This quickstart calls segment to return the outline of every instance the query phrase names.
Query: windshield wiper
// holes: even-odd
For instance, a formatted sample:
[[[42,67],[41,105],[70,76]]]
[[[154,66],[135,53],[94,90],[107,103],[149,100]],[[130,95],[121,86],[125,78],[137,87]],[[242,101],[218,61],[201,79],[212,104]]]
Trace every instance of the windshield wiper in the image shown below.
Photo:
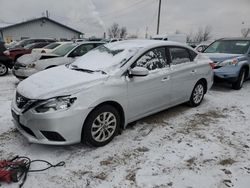
[[[79,67],[75,65],[71,65],[71,66],[70,69],[73,70],[84,72],[90,73],[99,72],[103,74],[107,74],[107,73],[101,70],[92,70],[88,69],[80,68]],[[70,65],[71,64],[67,64],[67,67],[69,67]]]

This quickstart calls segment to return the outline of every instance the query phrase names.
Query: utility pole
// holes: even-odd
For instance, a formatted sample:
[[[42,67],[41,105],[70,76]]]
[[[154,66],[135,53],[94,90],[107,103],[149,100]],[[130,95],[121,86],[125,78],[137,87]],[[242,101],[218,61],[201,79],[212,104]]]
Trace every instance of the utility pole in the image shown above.
[[[160,19],[161,9],[161,0],[159,0],[159,5],[158,12],[158,16],[157,29],[157,36],[159,33]]]
[[[47,9],[46,12],[46,17],[49,18],[49,13]]]

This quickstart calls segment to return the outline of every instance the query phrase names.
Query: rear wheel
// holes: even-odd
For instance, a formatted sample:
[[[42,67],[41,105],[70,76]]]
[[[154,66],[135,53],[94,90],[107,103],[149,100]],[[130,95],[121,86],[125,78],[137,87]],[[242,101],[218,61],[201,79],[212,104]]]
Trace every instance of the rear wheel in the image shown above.
[[[3,76],[7,74],[8,72],[8,67],[4,64],[0,62],[0,76]]]
[[[82,140],[93,146],[99,147],[108,144],[117,134],[120,124],[120,116],[118,112],[113,106],[107,105],[103,105],[93,110],[88,117],[85,122],[83,127]]]
[[[197,82],[194,88],[190,97],[189,104],[190,106],[194,107],[199,106],[203,99],[205,94],[205,86],[203,82],[199,81],[200,82]]]
[[[233,89],[237,90],[241,89],[245,80],[246,74],[246,68],[242,68],[240,71],[239,75],[236,82],[233,83],[232,86]]]

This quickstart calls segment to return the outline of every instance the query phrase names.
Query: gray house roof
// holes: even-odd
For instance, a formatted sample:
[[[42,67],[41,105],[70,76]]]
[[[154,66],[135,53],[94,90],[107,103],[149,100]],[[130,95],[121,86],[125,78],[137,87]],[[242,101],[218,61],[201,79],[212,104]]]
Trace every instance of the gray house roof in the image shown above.
[[[42,17],[33,19],[23,22],[22,22],[15,24],[2,27],[1,26],[0,24],[0,30],[4,30],[5,29],[14,27],[22,25],[29,23],[40,21],[45,20],[49,21],[60,26],[75,32],[79,34],[83,34],[83,33],[70,27],[56,21],[46,17]]]

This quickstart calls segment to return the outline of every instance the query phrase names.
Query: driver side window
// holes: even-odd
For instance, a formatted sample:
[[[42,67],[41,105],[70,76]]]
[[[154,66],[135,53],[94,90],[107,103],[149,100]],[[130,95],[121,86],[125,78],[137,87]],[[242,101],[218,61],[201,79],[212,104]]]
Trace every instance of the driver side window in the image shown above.
[[[89,51],[94,48],[94,45],[92,44],[86,44],[82,45],[78,47],[72,52],[71,53],[69,56],[70,57],[76,57],[81,56],[88,52]]]
[[[167,64],[166,52],[165,47],[159,47],[161,48],[156,48],[147,52],[142,56],[138,59],[134,66],[143,67],[148,69],[149,71],[157,69],[161,69],[165,67],[167,67],[168,63]]]

